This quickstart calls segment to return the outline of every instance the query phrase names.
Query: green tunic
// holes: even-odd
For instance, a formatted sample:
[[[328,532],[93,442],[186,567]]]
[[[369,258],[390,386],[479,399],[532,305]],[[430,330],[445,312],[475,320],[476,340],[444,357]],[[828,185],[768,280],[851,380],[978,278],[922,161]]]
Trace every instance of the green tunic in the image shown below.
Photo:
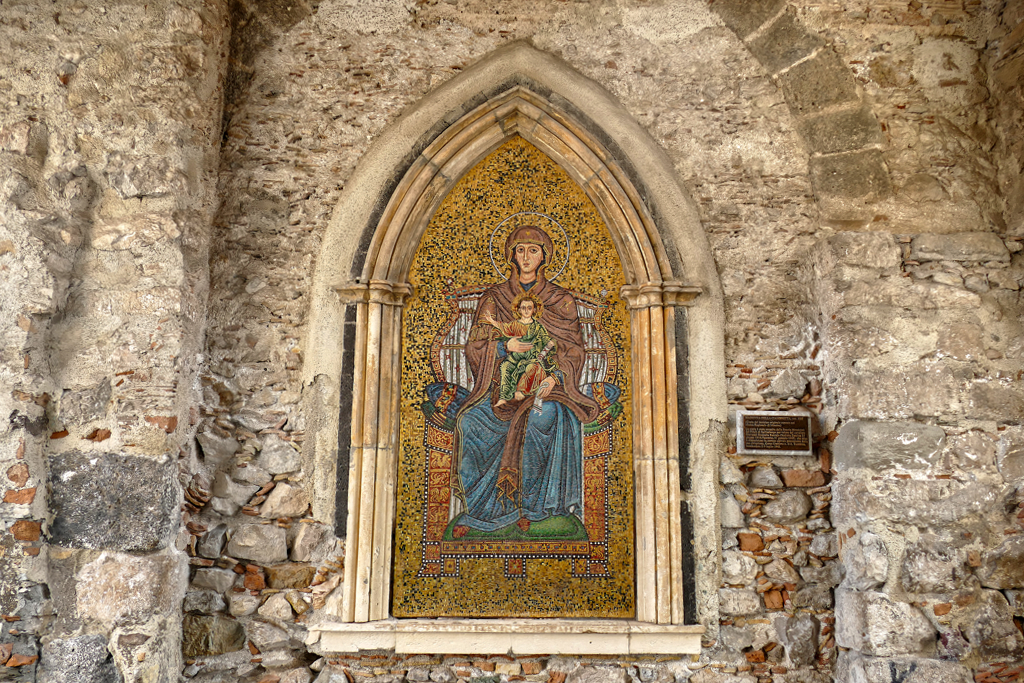
[[[535,320],[528,325],[526,334],[520,337],[521,341],[531,344],[531,349],[521,352],[509,352],[501,363],[499,369],[500,375],[499,396],[501,400],[512,400],[517,389],[525,394],[533,393],[548,372],[557,369],[555,362],[556,345],[554,341],[541,323]],[[551,346],[542,359],[541,354],[550,342]]]

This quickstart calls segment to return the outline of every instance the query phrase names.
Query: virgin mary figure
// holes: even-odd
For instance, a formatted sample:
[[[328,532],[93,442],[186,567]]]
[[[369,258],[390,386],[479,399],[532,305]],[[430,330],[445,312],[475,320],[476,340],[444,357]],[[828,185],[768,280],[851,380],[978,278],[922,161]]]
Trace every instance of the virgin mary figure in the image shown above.
[[[464,507],[451,530],[454,538],[464,537],[469,531],[494,532],[514,524],[527,533],[532,523],[555,517],[582,516],[582,425],[593,421],[600,411],[598,404],[578,388],[586,356],[575,300],[569,291],[547,280],[545,272],[554,252],[551,237],[537,226],[525,225],[514,229],[505,242],[504,256],[511,269],[509,279],[486,290],[480,298],[464,352],[475,381],[474,388],[456,417],[455,482]],[[499,399],[499,367],[506,354],[530,352],[531,344],[500,332],[520,316],[513,306],[527,291],[541,303],[540,321],[553,342],[547,352],[555,357],[534,395],[522,396],[504,402]]]

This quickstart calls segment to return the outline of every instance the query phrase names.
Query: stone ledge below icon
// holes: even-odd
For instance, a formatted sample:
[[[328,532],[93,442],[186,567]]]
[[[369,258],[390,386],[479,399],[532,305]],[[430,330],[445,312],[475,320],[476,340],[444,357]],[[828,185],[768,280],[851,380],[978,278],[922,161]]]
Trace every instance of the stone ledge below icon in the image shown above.
[[[358,623],[328,622],[310,626],[306,644],[319,654],[352,653],[368,650],[391,650],[404,654],[481,652],[508,653],[516,655],[545,654],[700,654],[704,626],[660,624],[633,621],[577,619],[443,619],[395,619]]]

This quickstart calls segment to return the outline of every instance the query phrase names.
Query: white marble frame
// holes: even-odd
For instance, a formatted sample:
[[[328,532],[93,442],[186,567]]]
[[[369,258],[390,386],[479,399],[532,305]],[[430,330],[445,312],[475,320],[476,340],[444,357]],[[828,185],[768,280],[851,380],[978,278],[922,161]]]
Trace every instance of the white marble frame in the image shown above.
[[[396,462],[401,314],[409,264],[431,215],[452,185],[483,157],[513,135],[521,135],[560,164],[594,201],[612,234],[628,283],[621,294],[630,304],[637,405],[634,414],[637,580],[637,623],[678,627],[683,623],[680,506],[688,494],[694,515],[697,604],[689,607],[710,631],[716,631],[720,556],[717,498],[717,463],[724,446],[726,408],[722,340],[722,294],[713,261],[694,208],[676,178],[669,159],[608,93],[554,58],[519,42],[496,52],[426,98],[385,132],[347,185],[325,240],[315,278],[306,379],[309,385],[340,376],[339,345],[345,305],[357,307],[356,372],[353,395],[346,568],[334,621],[389,625],[390,573]],[[675,306],[689,305],[686,347],[689,357],[691,491],[680,493],[676,437]],[[401,152],[436,128],[437,121],[451,121],[412,162],[379,217],[361,275],[353,280],[344,269],[356,259],[359,217],[374,215],[372,187],[385,184],[387,169],[402,167]],[[314,515],[327,521],[333,517],[333,483],[336,473],[328,459],[337,451],[337,429],[327,413],[304,454],[313,472]],[[643,178],[646,196],[642,198],[613,153],[554,99],[584,113],[628,157],[633,173]],[[310,400],[336,406],[336,390],[322,385]],[[672,239],[678,254],[676,268],[662,244],[663,238]],[[329,617],[321,617],[313,637],[330,632]],[[565,620],[536,620],[545,628],[557,630]],[[497,89],[498,93],[481,103],[479,93]],[[651,216],[651,200],[658,202],[658,222]],[[539,85],[533,89],[509,81]]]

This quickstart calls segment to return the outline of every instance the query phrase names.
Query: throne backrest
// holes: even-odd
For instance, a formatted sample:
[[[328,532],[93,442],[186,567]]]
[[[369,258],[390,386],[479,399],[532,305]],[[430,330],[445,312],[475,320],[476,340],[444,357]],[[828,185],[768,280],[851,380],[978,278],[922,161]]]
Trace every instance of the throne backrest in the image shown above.
[[[477,285],[454,290],[444,295],[451,308],[448,319],[439,331],[431,347],[431,358],[436,380],[459,385],[472,391],[474,381],[466,360],[464,350],[480,298],[491,285]],[[586,355],[584,367],[580,380],[581,391],[587,384],[611,381],[615,374],[617,363],[617,353],[603,327],[602,316],[608,305],[604,299],[569,290],[575,300],[582,331]]]

